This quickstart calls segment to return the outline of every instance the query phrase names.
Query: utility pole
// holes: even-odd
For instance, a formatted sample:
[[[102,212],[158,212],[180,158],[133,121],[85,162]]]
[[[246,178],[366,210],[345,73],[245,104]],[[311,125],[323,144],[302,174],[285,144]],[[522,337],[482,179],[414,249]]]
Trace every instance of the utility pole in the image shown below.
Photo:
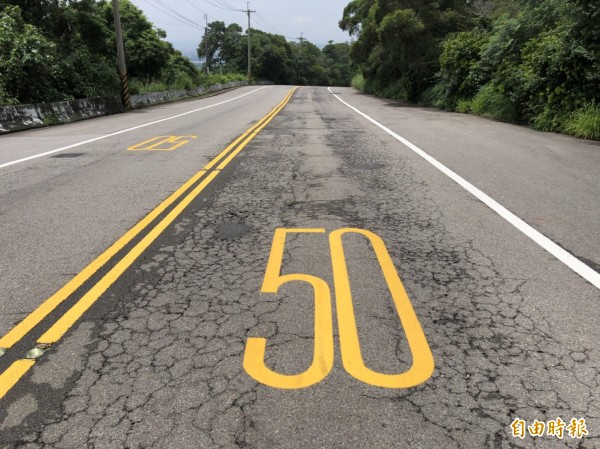
[[[125,56],[119,8],[119,0],[112,0],[112,4],[114,20],[117,48],[117,52],[120,82],[121,86],[121,94],[123,103],[127,110],[132,109],[131,104],[128,86],[128,79]]]
[[[299,57],[301,61],[302,55],[302,51],[303,41],[306,40],[303,36],[303,32],[301,32],[301,36],[298,38],[297,38],[300,42]]]
[[[205,54],[206,72],[209,76],[210,72],[210,64],[208,50],[208,16],[209,15],[205,14],[205,25],[206,23],[205,30]]]
[[[251,33],[250,29],[251,25],[251,13],[257,12],[254,10],[250,10],[249,7],[249,2],[247,2],[247,10],[243,10],[241,11],[247,13],[248,19],[248,28],[247,32],[248,36],[248,79],[251,79],[251,73],[252,75],[251,68]]]
[[[303,41],[306,40],[308,40],[303,37],[303,32],[301,32],[301,36],[299,38],[295,38],[295,39],[300,41],[299,53],[298,64],[298,79],[300,79],[301,72],[302,68],[302,51]]]

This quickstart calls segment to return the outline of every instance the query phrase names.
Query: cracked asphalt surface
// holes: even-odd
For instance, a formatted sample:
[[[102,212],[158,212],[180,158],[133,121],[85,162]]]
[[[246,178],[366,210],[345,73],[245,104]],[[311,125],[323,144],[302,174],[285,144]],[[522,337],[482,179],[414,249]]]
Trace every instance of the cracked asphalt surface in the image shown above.
[[[215,181],[185,211],[63,339],[44,355],[32,370],[0,403],[0,447],[51,448],[237,448],[600,448],[600,292],[559,262],[458,186],[333,98],[325,88],[300,88],[290,102]],[[436,368],[429,381],[409,389],[385,389],[362,383],[346,372],[341,360],[334,306],[335,359],[333,369],[324,380],[307,389],[281,390],[259,384],[246,373],[242,365],[246,341],[250,336],[267,338],[266,364],[277,372],[291,374],[305,371],[313,359],[314,303],[311,289],[299,283],[285,284],[276,296],[259,293],[276,228],[367,229],[382,238],[400,276],[431,348]],[[406,371],[412,363],[410,350],[373,249],[366,239],[355,235],[343,237],[363,358],[371,369],[389,374]],[[326,234],[294,234],[287,237],[281,274],[302,273],[320,277],[330,285],[335,305],[330,251]],[[512,437],[510,424],[517,417],[526,421],[585,418],[589,435],[582,438]],[[369,114],[387,102],[340,89],[344,98]],[[444,112],[394,107],[387,120],[404,113],[414,116]],[[587,244],[586,259],[599,261],[598,240]],[[584,217],[573,234],[585,235],[588,223]],[[599,195],[589,209],[597,214]],[[566,230],[555,228],[557,243]],[[436,132],[431,122],[422,135]],[[600,151],[593,158],[599,168]]]

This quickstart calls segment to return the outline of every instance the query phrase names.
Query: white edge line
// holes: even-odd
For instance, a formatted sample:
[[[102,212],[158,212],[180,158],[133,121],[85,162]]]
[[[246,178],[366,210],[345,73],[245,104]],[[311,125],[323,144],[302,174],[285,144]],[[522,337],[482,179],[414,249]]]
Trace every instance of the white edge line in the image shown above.
[[[346,102],[328,88],[329,92],[338,100],[357,113],[371,122],[402,143],[435,167],[481,201],[520,231],[540,246],[597,288],[600,289],[600,274],[565,250],[528,224],[483,192],[432,157],[418,147],[380,123]]]
[[[59,152],[111,137],[163,122],[174,119],[197,112],[231,102],[252,94],[266,88],[267,85],[237,97],[214,104],[169,117],[115,132],[84,141],[73,144],[53,150],[38,154],[6,163],[0,165],[0,169],[13,165]]]

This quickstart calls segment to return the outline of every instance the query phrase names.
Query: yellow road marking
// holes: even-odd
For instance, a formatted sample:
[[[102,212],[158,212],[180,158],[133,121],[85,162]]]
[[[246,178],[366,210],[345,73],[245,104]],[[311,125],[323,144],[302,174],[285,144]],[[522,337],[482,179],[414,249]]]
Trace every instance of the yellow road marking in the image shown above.
[[[239,152],[246,146],[248,142],[252,140],[271,120],[270,118],[269,120],[264,122],[265,123],[260,124],[255,128],[246,134],[249,135],[239,148],[231,153],[218,167],[219,170],[221,170],[230,163],[232,159],[236,157]],[[295,91],[296,90],[292,90],[288,95],[284,101],[287,103]],[[277,110],[277,114],[283,107],[284,105]]]
[[[26,335],[32,329],[74,292],[116,254],[138,235],[154,220],[180,197],[207,172],[203,170],[195,175],[133,227],[110,247],[87,266],[70,281],[49,298],[15,327],[0,339],[0,348],[9,349]]]
[[[0,348],[9,349],[19,341],[80,287],[116,254],[135,238],[153,221],[184,194],[190,187],[198,181],[239,143],[249,134],[263,124],[271,121],[274,117],[289,101],[296,89],[292,89],[279,105],[219,154],[201,170],[165,200],[79,273],[70,281],[45,301],[35,310],[0,339]]]
[[[122,259],[46,332],[36,341],[41,344],[52,344],[59,340],[66,332],[98,299],[125,271],[158,237],[182,212],[216,177],[221,172],[213,171],[189,194]]]
[[[363,382],[378,387],[398,389],[417,386],[430,378],[434,369],[434,360],[426,338],[382,238],[369,231],[352,228],[333,231],[329,236],[334,282],[340,345],[343,366],[350,375]],[[376,372],[366,367],[362,356],[342,240],[342,236],[349,233],[358,234],[368,238],[373,247],[404,330],[412,356],[412,365],[409,370],[399,374],[389,374]],[[281,389],[301,389],[319,383],[329,374],[334,365],[333,327],[330,288],[324,280],[307,274],[293,274],[281,275],[286,235],[290,233],[324,233],[326,229],[298,229],[278,228],[275,233],[262,287],[261,293],[276,294],[283,284],[294,281],[305,282],[313,286],[315,311],[313,363],[303,374],[287,375],[275,372],[265,365],[266,338],[247,338],[243,366],[248,375],[262,384]]]
[[[309,368],[300,374],[292,375],[286,375],[278,373],[268,368],[264,362],[267,342],[266,338],[248,338],[243,363],[243,367],[249,375],[262,384],[281,389],[296,389],[305,388],[320,382],[327,376],[333,367],[334,359],[333,326],[331,300],[329,287],[325,281],[314,276],[303,274],[294,274],[280,275],[286,235],[288,233],[324,233],[325,229],[287,229],[281,228],[276,230],[261,292],[266,293],[276,294],[280,286],[289,282],[296,281],[308,283],[313,287],[315,312],[314,321],[314,345],[313,360]]]
[[[0,399],[2,399],[6,394],[27,372],[34,364],[36,362],[33,360],[17,360],[6,370],[0,375]]]
[[[343,364],[347,372],[357,379],[374,386],[389,388],[408,388],[421,384],[430,378],[434,369],[434,359],[424,333],[408,296],[398,275],[392,260],[381,238],[372,232],[359,229],[342,229],[330,233],[330,240],[334,277],[340,344]],[[379,373],[367,368],[362,357],[352,299],[348,274],[341,236],[348,233],[360,234],[368,238],[374,249],[382,270],[406,336],[412,355],[413,364],[409,370],[400,374],[391,374]]]
[[[189,194],[155,227],[87,293],[48,330],[36,341],[40,344],[52,344],[59,340],[68,330],[124,272],[159,236],[208,185],[220,174],[220,170],[228,164],[221,164],[218,169],[212,172]],[[289,101],[291,93],[284,100],[262,125],[260,129],[264,128]],[[236,154],[244,148],[251,139],[247,139],[237,148]],[[231,162],[230,158],[227,163]]]
[[[128,148],[129,151],[173,151],[189,142],[193,139],[195,139],[199,136],[192,135],[187,136],[159,136],[152,138]],[[162,145],[168,145],[166,144],[171,144],[165,148],[161,148]]]

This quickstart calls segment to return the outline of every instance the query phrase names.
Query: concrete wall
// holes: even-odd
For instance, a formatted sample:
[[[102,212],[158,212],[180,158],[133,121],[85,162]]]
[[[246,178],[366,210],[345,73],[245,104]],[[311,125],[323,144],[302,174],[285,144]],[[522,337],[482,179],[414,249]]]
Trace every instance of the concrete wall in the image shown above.
[[[82,120],[90,118],[124,112],[125,110],[119,98],[115,96],[50,103],[45,103],[30,105],[21,105],[0,107],[0,134],[13,132]],[[190,91],[171,91],[131,96],[132,107],[138,108],[199,96],[235,87],[249,85],[248,81],[237,81],[228,83],[196,88]]]
[[[111,114],[123,112],[124,109],[118,97],[101,97],[97,98],[50,103],[43,103],[31,105],[21,105],[0,107],[0,134],[70,122]]]
[[[184,90],[176,91],[170,91],[153,93],[136,95],[131,96],[131,103],[134,108],[146,107],[152,105],[159,104],[186,98],[194,97],[216,92],[221,90],[250,85],[248,81],[236,81],[223,84],[218,84],[210,86],[202,86],[189,91]]]

